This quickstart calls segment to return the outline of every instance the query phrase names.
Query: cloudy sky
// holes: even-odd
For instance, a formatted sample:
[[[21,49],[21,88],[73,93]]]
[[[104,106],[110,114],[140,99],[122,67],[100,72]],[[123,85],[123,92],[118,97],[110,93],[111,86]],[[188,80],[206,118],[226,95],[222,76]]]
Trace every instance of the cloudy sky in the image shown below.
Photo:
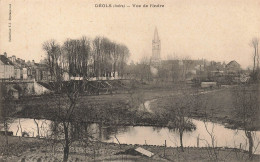
[[[96,36],[105,36],[117,42],[126,44],[130,50],[131,54],[131,60],[136,61],[140,60],[144,56],[151,56],[151,44],[155,27],[157,26],[162,48],[161,54],[162,58],[167,58],[168,55],[175,55],[179,57],[184,57],[188,56],[194,59],[204,58],[210,60],[223,61],[228,62],[232,60],[237,60],[244,67],[249,67],[252,63],[252,56],[253,50],[249,43],[253,37],[260,37],[260,0],[151,0],[51,0],[0,0],[0,53],[6,52],[10,55],[15,55],[20,58],[38,61],[44,57],[44,52],[42,49],[42,43],[50,39],[54,39],[61,43],[68,38],[79,38],[84,35],[93,38]],[[134,4],[160,4],[165,6],[162,8],[136,8],[131,6]],[[95,7],[95,4],[121,4],[131,7],[119,8],[102,8]],[[11,29],[11,42],[9,42],[9,29]],[[9,13],[11,9],[11,20],[9,20]],[[8,27],[8,23],[11,23],[11,27]]]

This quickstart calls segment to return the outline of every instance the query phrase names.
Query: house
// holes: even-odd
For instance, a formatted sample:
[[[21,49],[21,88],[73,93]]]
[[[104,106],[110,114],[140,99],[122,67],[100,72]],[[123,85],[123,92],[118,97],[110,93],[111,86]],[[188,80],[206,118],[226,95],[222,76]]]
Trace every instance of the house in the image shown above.
[[[227,73],[230,73],[237,74],[241,72],[241,69],[240,64],[239,64],[234,60],[232,61],[231,61],[226,65],[225,69]]]
[[[33,59],[31,63],[30,60],[27,64],[28,66],[27,71],[28,69],[28,78],[31,79],[35,79],[37,81],[50,81],[51,79],[49,69],[47,65],[46,64],[36,63],[35,63]]]
[[[23,68],[22,73],[22,77],[24,80],[28,79],[28,73],[27,75],[28,71],[27,68]]]
[[[20,68],[20,72],[21,70],[20,74],[20,78],[24,80],[26,80],[28,78],[27,71],[28,66],[25,62],[25,60],[18,58],[17,58],[15,62]]]
[[[14,79],[27,79],[27,63],[26,65],[25,60],[18,58],[17,59],[15,55],[12,56],[7,58],[12,62],[12,63],[14,67]]]
[[[0,79],[9,79],[14,78],[14,73],[15,75],[14,69],[14,65],[11,60],[10,61],[7,57],[7,55],[5,51],[4,55],[0,55]]]
[[[21,79],[22,69],[20,66],[16,65],[14,65],[14,78],[17,79]]]
[[[16,61],[16,57],[14,54],[12,57],[8,57],[9,60],[11,60],[14,66],[14,78],[17,79],[21,79],[22,68]]]

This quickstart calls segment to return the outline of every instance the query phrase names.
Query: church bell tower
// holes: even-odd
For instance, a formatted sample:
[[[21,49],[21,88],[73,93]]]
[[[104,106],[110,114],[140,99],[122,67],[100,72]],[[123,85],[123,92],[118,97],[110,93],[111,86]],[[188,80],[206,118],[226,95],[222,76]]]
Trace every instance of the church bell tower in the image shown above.
[[[154,37],[152,41],[152,54],[151,61],[152,65],[156,65],[158,66],[160,64],[161,60],[160,54],[161,50],[161,44],[158,33],[157,28],[156,26],[154,33]]]

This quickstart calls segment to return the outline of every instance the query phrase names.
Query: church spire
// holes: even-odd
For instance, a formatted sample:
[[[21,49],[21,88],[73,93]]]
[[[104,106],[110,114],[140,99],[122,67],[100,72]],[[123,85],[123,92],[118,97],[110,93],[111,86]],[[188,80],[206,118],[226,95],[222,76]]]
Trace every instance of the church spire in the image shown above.
[[[155,42],[159,41],[158,30],[157,32],[157,27],[155,27],[154,36],[154,42]]]
[[[153,41],[152,39],[152,53],[151,62],[153,65],[158,66],[160,63],[161,58],[160,56],[161,48],[161,44],[158,33],[157,28],[156,26],[155,28]]]

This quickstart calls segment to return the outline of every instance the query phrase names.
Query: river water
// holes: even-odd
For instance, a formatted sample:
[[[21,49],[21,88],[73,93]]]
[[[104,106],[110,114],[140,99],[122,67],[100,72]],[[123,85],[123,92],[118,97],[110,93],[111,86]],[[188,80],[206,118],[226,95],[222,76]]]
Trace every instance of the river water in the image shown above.
[[[117,143],[117,138],[121,144],[137,144],[160,145],[164,145],[166,139],[166,145],[174,147],[179,146],[179,132],[172,130],[167,129],[169,128],[146,126],[124,126],[112,127],[102,126],[98,124],[88,124],[88,132],[96,138],[104,142],[112,142]],[[215,146],[220,147],[224,147],[241,148],[248,151],[248,143],[247,139],[243,130],[236,130],[225,128],[223,125],[210,122],[204,123],[203,121],[192,119],[192,121],[196,126],[196,130],[189,132],[184,132],[183,140],[184,146],[197,147],[204,147],[210,145],[211,147],[211,138],[209,134],[210,133],[214,135],[215,141]],[[21,136],[21,129],[23,132],[27,132],[28,136],[32,137],[36,137],[38,135],[37,130],[37,125],[33,119],[22,118],[12,120],[9,126],[9,131],[12,131],[15,136]],[[48,136],[51,132],[50,126],[52,121],[46,120],[35,120],[38,124],[39,130],[39,136],[44,137]],[[256,149],[257,146],[260,141],[260,131],[255,131],[257,132],[253,132],[254,143],[254,147],[255,154],[260,154],[260,146]],[[1,125],[1,130],[3,130],[3,125]]]

